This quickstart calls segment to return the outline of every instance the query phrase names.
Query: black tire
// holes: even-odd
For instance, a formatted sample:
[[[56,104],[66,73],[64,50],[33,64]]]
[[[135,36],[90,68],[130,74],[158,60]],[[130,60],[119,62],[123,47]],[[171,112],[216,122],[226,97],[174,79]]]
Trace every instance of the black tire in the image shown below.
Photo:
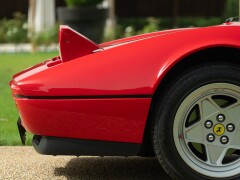
[[[160,95],[156,97],[154,107],[152,118],[151,134],[153,147],[155,153],[160,163],[167,173],[174,179],[219,179],[240,179],[240,174],[234,174],[233,176],[221,178],[222,177],[213,177],[199,171],[193,170],[193,168],[189,166],[186,160],[181,157],[177,148],[174,140],[173,129],[175,118],[178,109],[184,100],[193,92],[206,85],[210,85],[216,83],[227,83],[235,85],[240,86],[240,67],[235,64],[231,64],[219,62],[217,63],[212,63],[204,64],[193,67],[172,80],[163,90],[162,88]]]

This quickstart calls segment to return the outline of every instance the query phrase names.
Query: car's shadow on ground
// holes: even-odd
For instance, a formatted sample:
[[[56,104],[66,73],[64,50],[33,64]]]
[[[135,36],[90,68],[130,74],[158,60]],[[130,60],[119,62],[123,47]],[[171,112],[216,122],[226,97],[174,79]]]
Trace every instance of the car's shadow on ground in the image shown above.
[[[82,157],[78,158],[74,158],[68,162],[65,167],[55,168],[54,172],[55,176],[64,176],[68,179],[125,179],[148,179],[155,180],[153,179],[164,180],[169,180],[169,177],[164,171],[158,163],[157,159],[153,158],[127,157],[129,158],[119,157],[103,157],[105,158],[97,157]]]

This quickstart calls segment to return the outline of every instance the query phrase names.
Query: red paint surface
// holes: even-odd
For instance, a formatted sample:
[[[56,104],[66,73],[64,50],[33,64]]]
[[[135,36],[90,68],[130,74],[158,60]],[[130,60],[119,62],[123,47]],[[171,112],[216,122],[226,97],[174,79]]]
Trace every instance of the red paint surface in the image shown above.
[[[191,29],[187,29],[180,31],[175,31],[141,40],[135,42],[122,45],[88,55],[63,63],[58,64],[50,68],[45,64],[22,74],[14,78],[24,95],[33,96],[85,96],[108,95],[152,95],[161,80],[171,67],[185,56],[198,50],[210,47],[229,46],[240,47],[240,26],[236,25],[227,25],[203,28]]]
[[[133,41],[144,39],[157,36],[166,34],[171,33],[172,33],[185,30],[194,29],[192,28],[182,28],[178,29],[173,29],[161,31],[154,32],[143,34],[138,35],[125,38],[115,40],[108,42],[103,43],[99,45],[101,48],[105,48],[109,46],[113,46]]]
[[[146,120],[151,99],[146,98],[142,99],[126,98],[104,99],[80,99],[46,100],[37,100],[21,99],[15,98],[16,103],[25,128],[30,132],[34,134],[48,136],[62,137],[86,139],[111,141],[128,142],[141,143]]]

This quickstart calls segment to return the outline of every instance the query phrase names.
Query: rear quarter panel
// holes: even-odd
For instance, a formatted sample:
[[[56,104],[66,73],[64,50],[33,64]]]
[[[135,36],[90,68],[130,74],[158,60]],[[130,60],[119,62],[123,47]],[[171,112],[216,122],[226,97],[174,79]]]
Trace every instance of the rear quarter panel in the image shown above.
[[[185,30],[157,36],[116,47],[75,59],[52,67],[46,68],[42,71],[27,77],[18,76],[14,79],[18,84],[23,94],[29,96],[91,96],[126,95],[152,95],[163,77],[170,69],[175,64],[183,58],[188,55],[199,50],[211,47],[223,46],[240,48],[240,29],[238,25],[224,25],[220,26]]]

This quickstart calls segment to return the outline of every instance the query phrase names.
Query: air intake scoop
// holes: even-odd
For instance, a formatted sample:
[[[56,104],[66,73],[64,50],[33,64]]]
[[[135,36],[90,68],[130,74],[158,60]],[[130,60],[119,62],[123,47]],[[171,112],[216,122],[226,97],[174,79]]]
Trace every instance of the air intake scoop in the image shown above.
[[[63,25],[60,26],[59,35],[59,40],[60,52],[61,60],[64,62],[83,56],[90,54],[94,51],[100,48],[97,44],[92,41],[74,30],[67,26]]]

